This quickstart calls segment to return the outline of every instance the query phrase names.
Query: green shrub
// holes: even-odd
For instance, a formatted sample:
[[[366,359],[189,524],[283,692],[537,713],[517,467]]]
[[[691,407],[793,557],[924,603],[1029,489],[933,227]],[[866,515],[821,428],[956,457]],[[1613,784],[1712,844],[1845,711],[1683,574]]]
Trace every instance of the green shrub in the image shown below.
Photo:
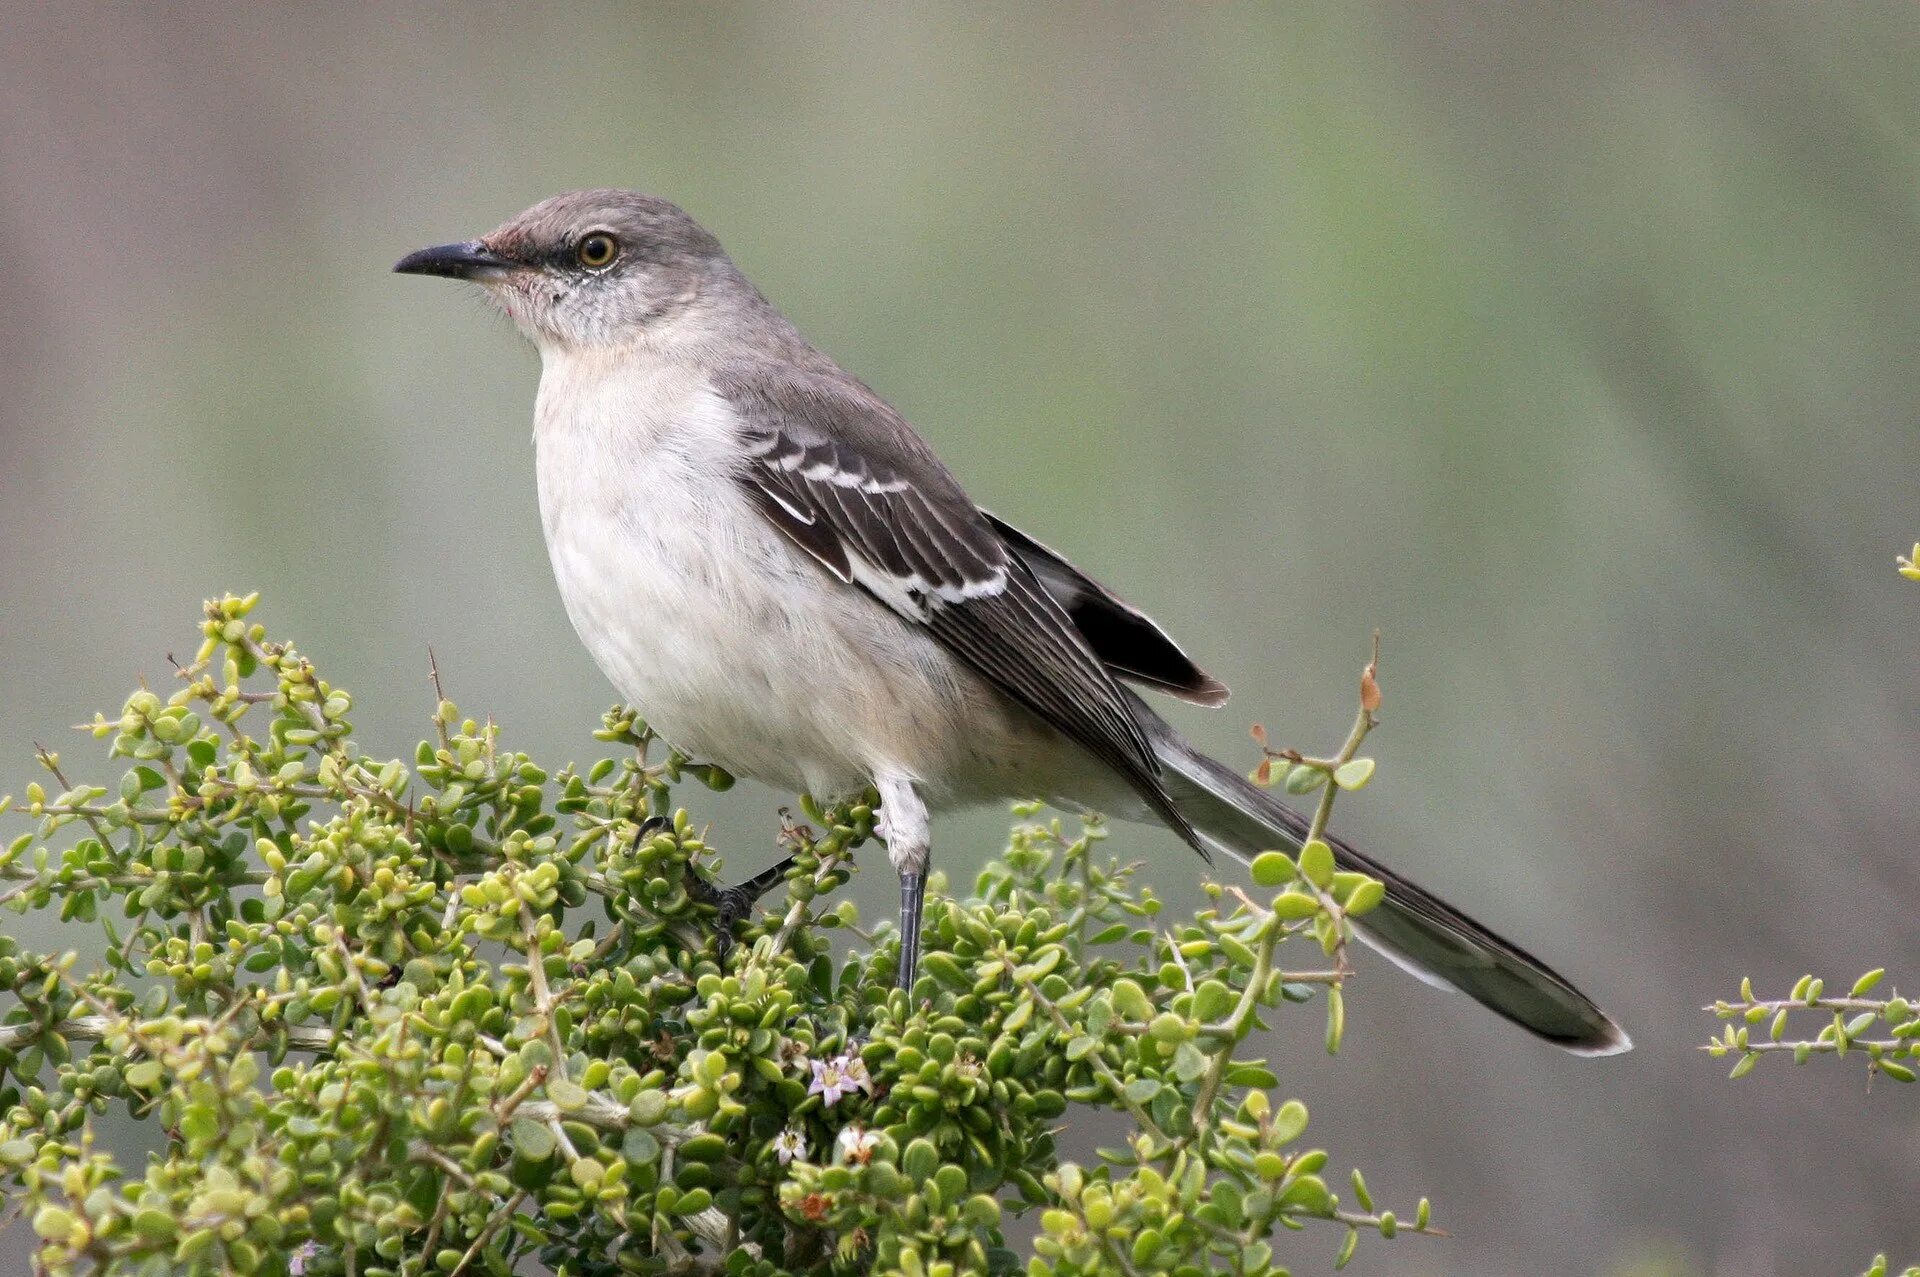
[[[1878,968],[1859,977],[1844,994],[1827,992],[1824,981],[1810,974],[1802,976],[1785,999],[1760,999],[1749,980],[1743,980],[1738,998],[1718,1001],[1707,1009],[1726,1022],[1720,1034],[1701,1048],[1714,1058],[1734,1057],[1731,1076],[1737,1080],[1751,1072],[1765,1055],[1782,1055],[1801,1065],[1817,1057],[1855,1057],[1864,1063],[1870,1081],[1881,1076],[1902,1084],[1915,1081],[1920,1058],[1920,1008],[1892,989],[1877,997],[1886,972]],[[1887,1277],[1890,1271],[1886,1255],[1877,1256],[1864,1277]],[[1905,1268],[1900,1277],[1920,1277],[1919,1265]]]
[[[251,598],[209,604],[200,652],[171,696],[142,690],[91,730],[127,768],[115,785],[72,784],[55,754],[39,756],[56,792],[33,785],[13,808],[34,826],[0,850],[0,902],[89,931],[57,956],[0,936],[0,987],[13,991],[0,1026],[0,1209],[28,1220],[47,1273],[506,1274],[531,1255],[564,1274],[671,1271],[1105,1274],[1280,1271],[1273,1240],[1318,1219],[1343,1261],[1362,1232],[1431,1231],[1424,1201],[1404,1221],[1375,1208],[1357,1171],[1347,1206],[1327,1181],[1327,1153],[1302,1144],[1308,1113],[1243,1046],[1273,1013],[1318,1000],[1338,1047],[1347,916],[1379,898],[1369,881],[1263,857],[1260,896],[1211,887],[1212,908],[1172,923],[1133,869],[1096,855],[1105,830],[1024,823],[966,896],[929,905],[926,965],[912,999],[894,989],[891,929],[863,930],[852,903],[830,901],[874,833],[871,805],[812,806],[780,836],[796,858],[770,908],[720,942],[707,882],[720,863],[673,794],[688,779],[724,788],[726,774],[665,750],[633,715],[615,709],[597,734],[617,756],[552,774],[444,702],[413,760],[371,758],[349,741],[352,698],[248,619]],[[1063,1160],[1056,1135],[1069,1113],[1118,1115],[1128,1134],[1087,1166]],[[143,1122],[153,1149],[136,1169],[105,1150],[95,1123],[117,1111]],[[1007,1218],[1038,1216],[1025,1259],[1008,1249]],[[1281,967],[1286,942],[1309,953],[1303,971]]]
[[[1882,1076],[1906,1084],[1916,1080],[1915,1064],[1920,1062],[1920,1009],[1893,989],[1881,997],[1873,996],[1885,976],[1884,968],[1861,975],[1844,995],[1829,995],[1823,980],[1811,975],[1802,976],[1785,999],[1757,999],[1751,981],[1743,980],[1739,998],[1719,1001],[1708,1009],[1727,1022],[1720,1036],[1703,1048],[1714,1057],[1735,1056],[1731,1077],[1741,1078],[1754,1068],[1764,1054],[1783,1054],[1802,1064],[1817,1055],[1859,1056],[1871,1076]],[[1789,1030],[1810,1021],[1822,1025],[1816,1033]],[[1764,1038],[1753,1031],[1765,1023]]]
[[[1844,996],[1828,994],[1823,979],[1804,974],[1784,999],[1759,999],[1749,979],[1743,979],[1738,999],[1717,1001],[1707,1009],[1726,1022],[1719,1036],[1701,1048],[1714,1058],[1735,1057],[1730,1076],[1736,1080],[1752,1072],[1764,1055],[1784,1055],[1801,1065],[1816,1057],[1856,1057],[1864,1061],[1870,1081],[1881,1076],[1900,1083],[1914,1083],[1920,1060],[1920,1008],[1892,989],[1877,997],[1886,972],[1882,968],[1860,975]],[[1897,557],[1896,568],[1905,579],[1920,581],[1920,543],[1910,555]],[[1886,1255],[1878,1255],[1864,1277],[1887,1277],[1890,1271]],[[1920,1265],[1906,1267],[1901,1277],[1920,1277]],[[1805,1026],[1817,1022],[1821,1027],[1810,1035]],[[1764,1038],[1755,1031],[1765,1024]]]

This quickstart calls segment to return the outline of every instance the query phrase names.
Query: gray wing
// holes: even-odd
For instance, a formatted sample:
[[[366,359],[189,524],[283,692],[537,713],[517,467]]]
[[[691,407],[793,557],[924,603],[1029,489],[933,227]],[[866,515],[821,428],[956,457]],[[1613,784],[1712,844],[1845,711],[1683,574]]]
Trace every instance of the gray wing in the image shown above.
[[[1149,617],[1094,580],[1055,551],[987,511],[982,511],[1005,544],[1024,562],[1049,595],[1064,609],[1094,654],[1116,675],[1199,705],[1215,707],[1228,700],[1228,688],[1201,668]]]
[[[749,462],[739,477],[769,522],[842,581],[861,588],[905,619],[924,627],[979,674],[1122,774],[1176,832],[1197,846],[1198,839],[1166,793],[1151,746],[1117,682],[1063,610],[908,424],[869,388],[838,370],[754,364],[731,367],[716,377],[716,386],[741,418]]]

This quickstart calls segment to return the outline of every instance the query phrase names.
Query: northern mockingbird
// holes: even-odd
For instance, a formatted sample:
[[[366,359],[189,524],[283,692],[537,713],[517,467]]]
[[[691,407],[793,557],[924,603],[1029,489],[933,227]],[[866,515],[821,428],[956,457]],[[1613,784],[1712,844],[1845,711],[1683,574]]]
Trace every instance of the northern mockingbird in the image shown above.
[[[1298,848],[1309,822],[1242,776],[1194,750],[1127,683],[1211,707],[1228,695],[1151,620],[1049,548],[977,506],[902,415],[806,340],[742,275],[714,237],[673,204],[639,193],[597,189],[549,198],[482,238],[420,250],[394,269],[477,282],[537,347],[542,360],[534,427],[539,506],[558,588],[574,627],[602,670],[662,737],[687,753],[782,788],[825,796],[878,791],[882,834],[902,885],[899,982],[910,989],[916,971],[931,812],[974,803],[1032,797],[1165,825],[1197,849],[1249,857],[1271,847]],[[1461,991],[1540,1036],[1583,1055],[1625,1051],[1630,1041],[1595,1004],[1538,960],[1337,838],[1339,864],[1384,880],[1386,900],[1360,924],[1364,938],[1425,980]]]

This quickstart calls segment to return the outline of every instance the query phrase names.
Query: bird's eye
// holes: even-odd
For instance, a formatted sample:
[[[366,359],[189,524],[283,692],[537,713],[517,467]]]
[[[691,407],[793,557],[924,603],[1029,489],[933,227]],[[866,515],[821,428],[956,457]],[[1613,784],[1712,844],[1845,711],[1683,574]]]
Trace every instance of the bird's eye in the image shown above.
[[[612,235],[604,232],[595,232],[582,238],[576,248],[576,258],[581,265],[590,269],[604,268],[613,262],[618,252],[618,242]]]

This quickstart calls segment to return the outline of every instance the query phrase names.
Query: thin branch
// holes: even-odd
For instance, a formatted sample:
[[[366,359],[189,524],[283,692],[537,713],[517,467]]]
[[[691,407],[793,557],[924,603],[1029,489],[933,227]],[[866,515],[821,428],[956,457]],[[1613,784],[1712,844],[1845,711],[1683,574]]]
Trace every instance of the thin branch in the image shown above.
[[[0,1026],[0,1050],[16,1050],[32,1042],[44,1033],[51,1032],[73,1041],[103,1041],[118,1024],[129,1022],[126,1018],[97,1014],[68,1017],[50,1025],[20,1024]],[[330,1053],[337,1042],[332,1030],[300,1026],[287,1026],[283,1029],[290,1045],[296,1049],[319,1053]],[[270,1035],[256,1035],[255,1045],[264,1046]]]
[[[1155,1138],[1163,1148],[1169,1148],[1175,1143],[1159,1125],[1145,1107],[1127,1094],[1125,1084],[1096,1052],[1087,1056],[1095,1074],[1114,1097],[1118,1099],[1144,1130]],[[1035,980],[1022,974],[1018,957],[1002,945],[996,954],[1011,975],[1050,1019],[1058,1032],[1069,1037],[1074,1035],[1073,1027],[1052,1000],[1044,994]]]
[[[1914,1039],[1847,1039],[1845,1045],[1831,1038],[1821,1039],[1769,1041],[1732,1046],[1722,1042],[1703,1044],[1696,1049],[1717,1056],[1733,1054],[1761,1054],[1806,1051],[1813,1054],[1869,1054],[1875,1050],[1889,1054],[1903,1054],[1913,1047]]]

